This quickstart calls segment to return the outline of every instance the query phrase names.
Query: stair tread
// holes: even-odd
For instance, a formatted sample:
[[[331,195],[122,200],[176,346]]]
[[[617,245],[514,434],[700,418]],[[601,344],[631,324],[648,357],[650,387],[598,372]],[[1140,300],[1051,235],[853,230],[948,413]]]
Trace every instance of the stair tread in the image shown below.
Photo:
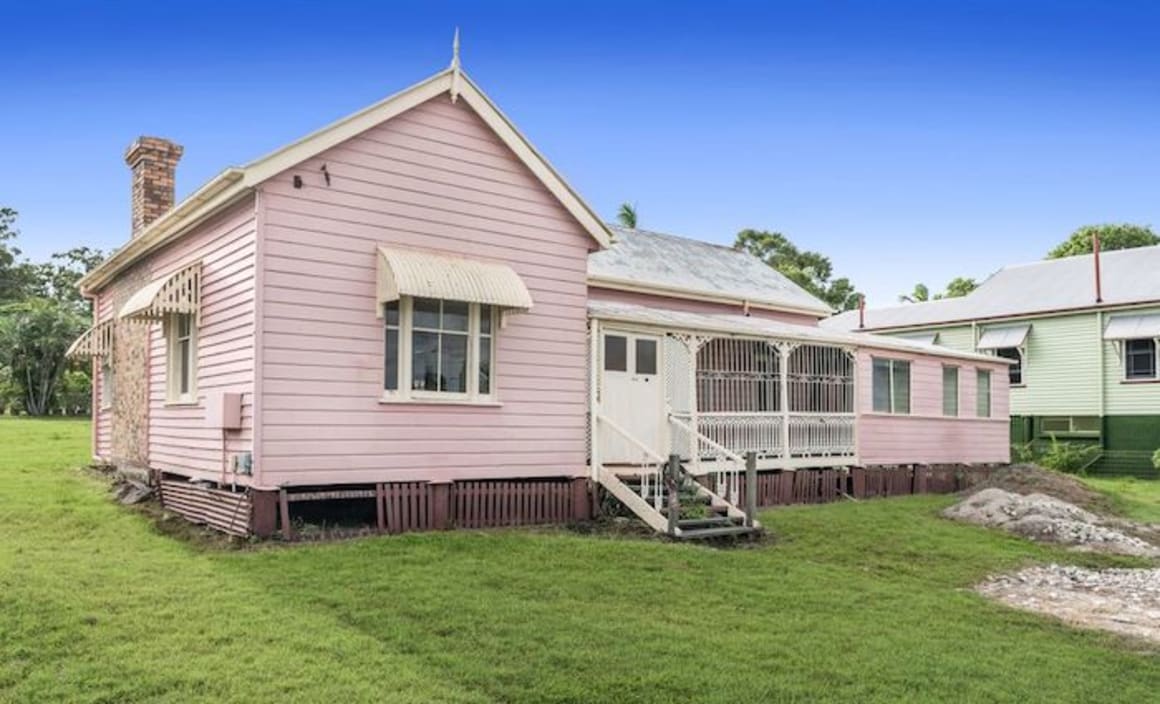
[[[697,527],[720,526],[736,526],[741,519],[737,519],[723,516],[712,517],[683,519],[678,521],[678,526],[683,529],[687,527],[692,528]]]
[[[757,532],[758,528],[742,525],[735,526],[689,530],[684,530],[678,537],[682,539],[701,539],[717,537],[736,536],[750,534]]]

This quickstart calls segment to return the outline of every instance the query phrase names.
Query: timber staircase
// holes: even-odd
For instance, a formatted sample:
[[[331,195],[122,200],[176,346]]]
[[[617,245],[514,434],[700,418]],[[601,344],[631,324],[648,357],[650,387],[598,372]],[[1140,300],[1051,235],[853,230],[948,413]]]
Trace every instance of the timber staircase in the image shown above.
[[[708,464],[716,478],[717,493],[696,480],[695,474],[678,454],[671,454],[667,459],[640,441],[603,414],[594,414],[600,428],[616,433],[641,453],[641,463],[607,466],[594,461],[598,483],[655,531],[677,539],[687,540],[741,537],[755,534],[764,530],[756,518],[756,456],[752,454],[742,458],[710,439],[693,431],[689,426],[669,415],[670,424],[693,440],[697,448],[692,464],[703,470]],[[747,510],[743,510],[734,502],[740,494],[742,472],[746,486]],[[702,458],[711,458],[712,462],[702,462]]]
[[[675,470],[665,466],[647,466],[601,467],[600,484],[638,517],[655,530],[680,540],[698,540],[745,537],[760,533],[762,528],[759,522],[733,503],[696,481],[684,465],[678,463]]]

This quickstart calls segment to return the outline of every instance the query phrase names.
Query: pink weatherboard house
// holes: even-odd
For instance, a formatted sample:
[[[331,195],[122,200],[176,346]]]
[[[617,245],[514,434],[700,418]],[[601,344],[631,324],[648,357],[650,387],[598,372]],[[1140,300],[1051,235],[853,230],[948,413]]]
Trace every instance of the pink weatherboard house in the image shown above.
[[[611,493],[653,528],[687,538],[756,528],[746,496],[766,502],[796,475],[845,493],[880,467],[903,473],[917,485],[916,465],[996,463],[1008,461],[1007,377],[1003,360],[889,337],[822,330],[816,323],[833,312],[827,306],[749,254],[692,240],[605,225],[457,65],[248,165],[226,170],[176,205],[173,174],[183,149],[165,140],[142,136],[125,155],[132,172],[133,238],[81,282],[93,304],[95,325],[73,346],[73,354],[94,359],[93,456],[149,475],[168,509],[234,534],[292,532],[296,515],[321,505],[364,511],[385,531],[572,521],[589,516],[597,492]],[[694,521],[669,520],[677,493],[703,499],[715,515]],[[755,464],[761,486],[746,483],[745,459]],[[662,491],[667,472],[683,491]]]

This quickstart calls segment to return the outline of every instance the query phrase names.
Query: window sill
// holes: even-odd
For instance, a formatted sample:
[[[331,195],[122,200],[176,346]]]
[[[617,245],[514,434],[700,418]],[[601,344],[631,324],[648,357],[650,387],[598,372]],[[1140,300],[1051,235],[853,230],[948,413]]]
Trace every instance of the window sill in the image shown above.
[[[503,403],[494,399],[486,398],[473,399],[469,398],[404,397],[400,396],[384,395],[379,398],[379,405],[405,405],[462,406],[485,407],[502,407]]]
[[[164,403],[164,407],[171,408],[179,408],[186,407],[184,408],[198,407],[201,405],[199,400],[195,399],[180,399],[176,400],[169,400]]]
[[[959,421],[978,421],[1001,422],[1005,423],[1009,422],[1008,418],[992,416],[962,415],[957,415],[953,416],[937,414],[893,413],[889,413],[877,411],[867,411],[860,414],[861,416],[865,416],[885,418],[904,418],[930,420]]]
[[[1142,379],[1126,379],[1120,380],[1120,383],[1129,385],[1140,384],[1155,384],[1160,383],[1160,379],[1156,378],[1146,378]]]

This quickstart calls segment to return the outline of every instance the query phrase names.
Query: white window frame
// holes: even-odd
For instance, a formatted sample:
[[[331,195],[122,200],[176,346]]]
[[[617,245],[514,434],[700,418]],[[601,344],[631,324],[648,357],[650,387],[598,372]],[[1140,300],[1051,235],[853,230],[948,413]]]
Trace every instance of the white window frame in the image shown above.
[[[994,396],[993,375],[991,370],[987,369],[976,369],[976,408],[975,413],[977,418],[989,418],[993,417],[994,409]],[[980,392],[984,387],[983,381],[985,377],[986,381],[987,397],[986,413],[979,413],[982,406],[981,400],[982,396]]]
[[[387,303],[383,303],[383,355],[381,367],[383,371],[381,403],[436,403],[498,405],[496,377],[496,342],[502,317],[497,306],[490,306],[491,324],[489,333],[482,333],[481,310],[486,306],[476,303],[468,303],[467,392],[437,391],[411,388],[414,322],[414,297],[404,296],[399,299],[399,341],[396,389],[386,389],[386,333],[387,327],[385,309]],[[490,362],[488,370],[489,392],[481,393],[479,385],[480,340],[488,336]]]
[[[993,356],[1002,359],[1012,359],[1009,357],[1004,357],[998,353],[1002,350],[1014,350],[1018,357],[1018,366],[1020,373],[1020,378],[1019,382],[1009,382],[1011,388],[1020,388],[1027,385],[1027,357],[1024,347],[1007,347],[1005,348],[997,348],[992,352]],[[1008,379],[1010,380],[1010,370],[1016,365],[1009,365],[1008,370]]]
[[[174,405],[191,405],[197,403],[198,353],[199,321],[198,316],[192,313],[172,313],[165,318],[164,329],[167,350],[166,363],[167,403]],[[189,319],[189,328],[186,370],[189,376],[186,385],[186,392],[181,392],[182,380],[180,376],[181,364],[181,340],[177,334],[179,322],[183,317]]]
[[[942,412],[944,417],[959,417],[961,414],[961,378],[960,367],[955,365],[942,365]],[[954,399],[954,413],[947,413],[947,372],[953,372],[955,390]]]
[[[1160,341],[1150,338],[1138,338],[1126,339],[1122,341],[1122,379],[1127,383],[1146,383],[1155,381],[1160,378]],[[1153,372],[1152,376],[1129,377],[1128,373],[1128,366],[1129,354],[1128,347],[1130,343],[1139,341],[1151,341],[1153,345]]]
[[[882,357],[872,357],[871,366],[871,412],[894,415],[911,415],[913,411],[913,365],[910,360]],[[889,402],[889,410],[880,410],[874,407],[874,365],[876,361],[888,362],[889,366],[888,378],[890,395]],[[907,381],[907,411],[897,410],[899,403],[895,391],[895,373],[896,365],[905,364],[908,370]]]

